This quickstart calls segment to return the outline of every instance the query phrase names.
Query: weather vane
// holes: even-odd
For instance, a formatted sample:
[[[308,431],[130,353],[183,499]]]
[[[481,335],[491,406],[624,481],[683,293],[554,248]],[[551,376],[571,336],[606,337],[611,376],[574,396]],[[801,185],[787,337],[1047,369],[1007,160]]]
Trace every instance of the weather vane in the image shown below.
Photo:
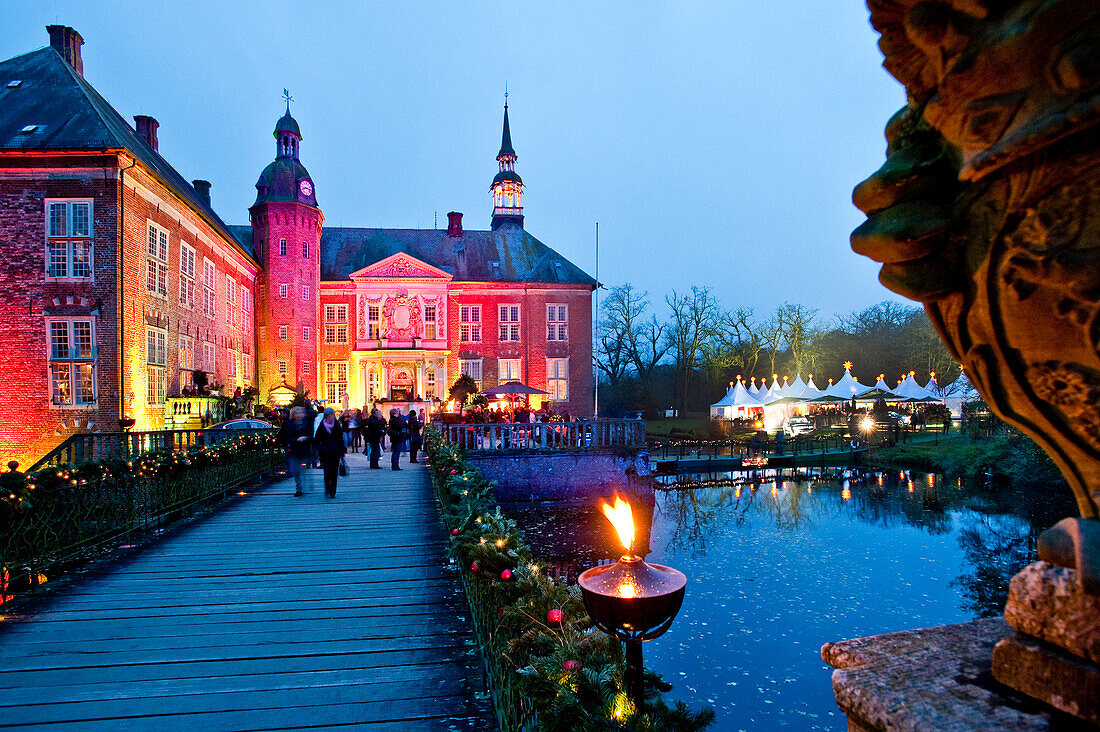
[[[289,114],[289,106],[293,99],[291,95],[288,90],[289,89],[283,88],[283,97],[286,102],[287,107],[287,111]]]
[[[508,92],[507,81],[506,81],[504,97],[505,97],[505,108],[509,107],[508,106]]]

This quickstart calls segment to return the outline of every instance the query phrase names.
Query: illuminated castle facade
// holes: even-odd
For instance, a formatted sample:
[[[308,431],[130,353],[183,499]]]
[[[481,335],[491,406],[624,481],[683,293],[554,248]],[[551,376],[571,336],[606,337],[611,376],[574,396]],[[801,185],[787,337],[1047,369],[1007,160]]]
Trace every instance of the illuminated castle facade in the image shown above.
[[[139,431],[165,426],[165,400],[189,387],[195,369],[228,392],[254,385],[265,402],[301,389],[335,404],[445,400],[448,386],[466,372],[484,389],[514,379],[544,390],[555,409],[588,416],[593,405],[591,303],[595,280],[523,229],[522,180],[516,172],[506,105],[489,230],[464,230],[461,213],[450,213],[447,229],[326,228],[314,181],[300,159],[302,132],[288,109],[275,125],[276,157],[260,174],[247,226],[227,226],[210,205],[210,184],[183,179],[158,153],[157,120],[139,115],[131,127],[83,78],[79,34],[64,26],[49,26],[50,46],[0,63],[0,258],[4,263],[0,301],[0,385],[13,395],[5,430],[0,431],[0,457],[24,460],[40,455],[74,431],[117,431],[121,415],[131,415]]]

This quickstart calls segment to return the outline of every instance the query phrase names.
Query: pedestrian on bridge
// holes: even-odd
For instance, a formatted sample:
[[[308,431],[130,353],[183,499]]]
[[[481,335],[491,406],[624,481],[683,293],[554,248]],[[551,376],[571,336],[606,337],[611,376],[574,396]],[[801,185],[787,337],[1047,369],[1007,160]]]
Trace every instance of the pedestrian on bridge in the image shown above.
[[[337,478],[341,462],[346,452],[346,448],[342,429],[335,417],[335,411],[331,408],[326,408],[321,421],[314,436],[318,457],[323,470],[325,493],[326,498],[335,498],[337,486]]]
[[[310,459],[313,432],[310,422],[306,418],[306,411],[304,407],[298,406],[291,410],[290,418],[283,426],[280,432],[280,442],[286,448],[288,472],[294,478],[296,490],[294,496],[303,496],[302,487],[301,473],[302,463]]]
[[[408,437],[408,429],[407,424],[397,408],[390,409],[390,418],[388,423],[387,434],[390,440],[391,454],[391,466],[392,470],[402,470],[399,466],[399,460],[402,450],[406,449],[406,444]]]
[[[364,428],[366,433],[367,448],[370,456],[370,469],[380,469],[379,461],[381,456],[381,444],[387,427],[386,422],[378,408],[373,408],[370,417],[366,420]]]

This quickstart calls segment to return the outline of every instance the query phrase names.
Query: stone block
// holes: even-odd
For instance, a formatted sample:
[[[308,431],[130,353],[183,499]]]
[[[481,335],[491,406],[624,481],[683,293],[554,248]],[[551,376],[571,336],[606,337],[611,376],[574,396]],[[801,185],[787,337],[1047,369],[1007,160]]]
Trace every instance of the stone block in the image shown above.
[[[1007,686],[1049,704],[1055,708],[1095,724],[1100,724],[1100,666],[1024,635],[1017,633],[998,642],[993,651],[992,671],[995,678]]]
[[[1008,600],[1005,609],[1005,620],[1016,630],[1062,648],[1095,664],[1100,664],[1100,597],[1086,594],[1082,588],[1076,571],[1040,561],[1027,566],[1011,580]]]

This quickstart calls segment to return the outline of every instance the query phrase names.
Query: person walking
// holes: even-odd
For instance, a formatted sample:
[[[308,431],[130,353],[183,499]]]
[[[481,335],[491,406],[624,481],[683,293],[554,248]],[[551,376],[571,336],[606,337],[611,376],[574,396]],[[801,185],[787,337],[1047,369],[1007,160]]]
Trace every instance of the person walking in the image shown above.
[[[337,485],[337,479],[340,463],[346,451],[342,429],[335,417],[335,411],[331,408],[327,408],[323,414],[314,436],[318,457],[323,470],[325,491],[326,498],[335,498]]]
[[[410,410],[407,420],[407,427],[409,435],[409,460],[410,464],[417,464],[416,455],[422,443],[421,431],[423,427],[422,422],[418,418],[416,410]]]
[[[280,431],[280,443],[286,448],[288,472],[294,478],[296,490],[294,496],[303,496],[301,474],[302,463],[309,460],[313,433],[304,408],[299,406],[292,409],[289,420],[284,423]]]
[[[392,470],[402,470],[399,466],[399,457],[408,436],[407,424],[400,414],[398,409],[394,408],[390,410],[390,417],[387,430],[387,435],[390,441],[391,457],[391,466]]]
[[[379,409],[374,408],[365,423],[366,437],[370,458],[370,469],[380,469],[379,461],[381,456],[381,448],[380,444],[386,430],[386,422]]]

